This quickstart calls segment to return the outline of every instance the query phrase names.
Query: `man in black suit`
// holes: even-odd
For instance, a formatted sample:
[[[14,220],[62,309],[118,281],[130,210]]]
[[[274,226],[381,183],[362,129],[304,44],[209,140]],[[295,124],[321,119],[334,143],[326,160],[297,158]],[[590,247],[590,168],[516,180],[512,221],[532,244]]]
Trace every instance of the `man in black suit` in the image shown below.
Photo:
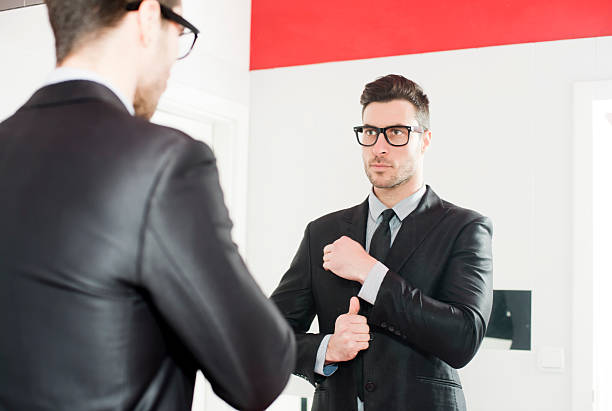
[[[201,370],[219,396],[238,409],[255,410],[265,409],[283,389],[295,364],[295,341],[292,331],[275,306],[262,293],[247,270],[230,235],[231,224],[219,184],[215,158],[207,146],[178,131],[149,123],[174,61],[190,52],[198,30],[181,16],[180,0],[154,1],[47,0],[49,17],[55,35],[58,68],[24,106],[0,125],[0,357],[0,410],[191,410],[196,370]]]
[[[484,336],[491,309],[492,293],[491,221],[474,211],[458,207],[441,199],[423,181],[423,160],[430,143],[428,98],[417,84],[401,76],[388,75],[366,85],[361,97],[363,126],[353,127],[362,151],[365,170],[373,188],[365,202],[354,207],[326,215],[308,224],[303,240],[291,265],[271,297],[293,327],[298,342],[298,359],[294,373],[305,378],[315,386],[313,410],[420,411],[466,410],[465,399],[456,369],[465,366],[476,353]],[[307,332],[317,315],[320,333]]]

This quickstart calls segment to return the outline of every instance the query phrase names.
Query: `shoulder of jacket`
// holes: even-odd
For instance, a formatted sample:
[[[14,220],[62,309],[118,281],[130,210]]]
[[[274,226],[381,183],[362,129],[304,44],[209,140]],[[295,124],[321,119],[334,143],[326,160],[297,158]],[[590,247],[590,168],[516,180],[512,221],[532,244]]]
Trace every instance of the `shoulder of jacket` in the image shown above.
[[[484,221],[488,223],[490,222],[490,219],[486,216],[474,210],[458,206],[445,200],[441,199],[442,207],[448,210],[447,217],[458,220],[468,223],[478,220]]]
[[[350,218],[354,214],[352,213],[358,212],[358,208],[363,204],[358,204],[358,205],[328,213],[310,222],[308,226],[315,227],[323,227],[333,223]]]
[[[133,139],[137,145],[166,147],[163,151],[179,153],[182,152],[204,152],[205,154],[212,155],[212,150],[206,143],[196,140],[184,132],[174,128],[157,124],[137,117],[129,116],[127,121],[121,128],[124,139]]]
[[[127,118],[127,123],[123,126],[127,132],[137,137],[139,136],[144,139],[162,139],[174,141],[178,143],[185,142],[196,142],[195,140],[185,133],[177,129],[170,127],[157,124],[141,118],[131,116]]]

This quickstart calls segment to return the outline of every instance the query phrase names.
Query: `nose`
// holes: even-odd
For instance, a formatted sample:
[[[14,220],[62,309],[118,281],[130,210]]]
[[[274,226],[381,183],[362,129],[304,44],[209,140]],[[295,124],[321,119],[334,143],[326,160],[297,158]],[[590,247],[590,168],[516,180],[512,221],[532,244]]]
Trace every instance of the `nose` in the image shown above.
[[[387,153],[389,149],[389,145],[387,141],[386,140],[384,133],[380,132],[382,133],[379,133],[378,138],[376,142],[372,148],[375,154],[378,155],[385,154]]]

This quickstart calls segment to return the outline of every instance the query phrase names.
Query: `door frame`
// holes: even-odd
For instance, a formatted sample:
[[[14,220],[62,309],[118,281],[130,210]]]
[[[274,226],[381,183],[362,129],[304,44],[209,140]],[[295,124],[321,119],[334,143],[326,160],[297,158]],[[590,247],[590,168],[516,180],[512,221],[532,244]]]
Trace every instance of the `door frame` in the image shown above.
[[[225,201],[228,207],[234,225],[232,235],[239,248],[242,255],[246,256],[246,249],[248,182],[248,151],[249,111],[247,106],[192,88],[182,84],[169,82],[167,90],[159,101],[158,110],[170,114],[208,123],[213,125],[213,140],[211,145],[216,157],[220,174],[224,174],[222,178],[228,183],[224,188]]]
[[[612,99],[612,80],[604,81],[578,82],[574,84],[574,94],[573,161],[573,244],[572,281],[572,342],[571,361],[572,411],[592,410],[594,405],[593,354],[593,333],[594,329],[593,316],[593,269],[594,265],[593,250],[593,146],[593,101]]]

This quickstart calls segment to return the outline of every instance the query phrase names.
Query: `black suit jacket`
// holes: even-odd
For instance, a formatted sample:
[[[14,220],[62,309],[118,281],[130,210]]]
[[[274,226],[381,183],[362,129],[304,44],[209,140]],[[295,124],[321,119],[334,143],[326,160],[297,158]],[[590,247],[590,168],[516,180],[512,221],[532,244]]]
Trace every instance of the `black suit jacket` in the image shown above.
[[[492,303],[492,268],[491,245],[492,228],[489,219],[475,212],[461,208],[440,199],[428,186],[427,191],[416,210],[405,219],[384,264],[389,268],[373,306],[362,300],[360,314],[367,316],[372,338],[369,349],[361,352],[364,372],[365,410],[430,411],[466,410],[465,400],[456,368],[465,366],[476,353],[485,334]],[[336,317],[347,312],[350,297],[358,294],[361,284],[341,278],[322,268],[323,247],[345,234],[364,246],[368,206],[367,200],[358,206],[327,215],[308,224],[300,247],[290,267],[271,297],[294,328],[298,344],[298,359],[295,372],[315,385],[313,410],[347,411],[356,409],[356,383],[354,379],[354,361],[339,363],[338,371],[326,378],[314,373],[316,354],[324,335],[333,333]],[[307,333],[314,316],[318,316],[319,334]]]
[[[239,409],[263,409],[282,391],[295,363],[295,342],[291,329],[275,307],[265,297],[248,272],[230,236],[231,225],[220,188],[215,159],[209,148],[180,132],[132,117],[114,94],[104,86],[89,81],[70,81],[42,88],[10,118],[0,124],[0,374],[0,410],[190,410],[196,370],[201,369],[218,395]]]

